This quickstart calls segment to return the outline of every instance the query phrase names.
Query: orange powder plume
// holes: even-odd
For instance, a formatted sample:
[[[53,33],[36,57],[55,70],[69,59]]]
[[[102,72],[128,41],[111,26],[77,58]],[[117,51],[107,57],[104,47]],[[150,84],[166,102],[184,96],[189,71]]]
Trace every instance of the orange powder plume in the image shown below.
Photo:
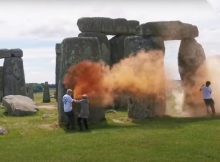
[[[164,56],[162,51],[154,51],[146,52],[142,51],[137,54],[129,57],[116,64],[111,68],[103,63],[99,62],[93,62],[88,60],[80,62],[79,64],[71,66],[65,76],[64,81],[66,88],[71,88],[74,92],[74,97],[79,97],[83,94],[86,93],[92,101],[102,105],[106,105],[111,104],[115,96],[121,93],[130,93],[134,95],[143,95],[158,94],[164,90],[165,79],[164,72],[163,58]]]

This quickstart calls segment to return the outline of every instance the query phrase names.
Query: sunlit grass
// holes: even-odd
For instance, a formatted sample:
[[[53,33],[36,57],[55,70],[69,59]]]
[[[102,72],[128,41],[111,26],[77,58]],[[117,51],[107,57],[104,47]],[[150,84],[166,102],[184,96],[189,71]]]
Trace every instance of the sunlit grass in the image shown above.
[[[220,161],[220,155],[218,154],[220,147],[220,118],[174,118],[152,119],[141,121],[133,121],[127,118],[127,112],[122,112],[110,113],[106,114],[107,120],[98,124],[90,126],[91,131],[86,133],[74,132],[66,132],[57,126],[57,114],[56,110],[41,109],[36,115],[25,117],[17,117],[5,116],[1,108],[0,115],[0,125],[8,129],[8,134],[0,137],[0,161],[19,161],[23,162],[40,161],[62,162],[77,161],[81,161],[85,162],[90,161],[142,161],[205,161]]]
[[[0,125],[8,130],[8,134],[0,137],[0,162],[88,162],[149,162],[198,162],[220,162],[220,156],[219,152],[220,146],[220,117],[210,118],[153,118],[142,121],[127,119],[127,111],[122,111],[106,113],[106,121],[90,125],[90,132],[67,132],[58,126],[57,121],[57,113],[56,109],[40,109],[35,115],[23,117],[18,117],[8,116],[4,114],[4,109],[0,108]],[[42,93],[36,98],[38,104],[42,105]]]

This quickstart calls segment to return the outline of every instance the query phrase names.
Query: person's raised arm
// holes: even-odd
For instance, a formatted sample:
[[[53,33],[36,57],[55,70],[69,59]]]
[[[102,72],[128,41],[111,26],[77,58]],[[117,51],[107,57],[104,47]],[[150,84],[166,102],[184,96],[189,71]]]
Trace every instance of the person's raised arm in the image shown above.
[[[73,102],[78,103],[79,103],[83,100],[79,100],[73,99]]]
[[[200,91],[202,91],[205,85],[203,83],[201,87],[200,86]]]

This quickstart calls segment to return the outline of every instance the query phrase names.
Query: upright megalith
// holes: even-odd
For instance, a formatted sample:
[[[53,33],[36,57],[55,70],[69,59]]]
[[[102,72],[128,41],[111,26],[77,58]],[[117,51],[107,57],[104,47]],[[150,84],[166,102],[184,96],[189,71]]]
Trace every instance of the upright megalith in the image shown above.
[[[125,58],[126,56],[124,54],[125,46],[124,48],[124,44],[125,38],[128,36],[124,35],[118,35],[116,36],[115,36],[109,40],[111,49],[111,65],[112,65],[119,62],[121,60]]]
[[[136,34],[136,28],[139,24],[139,22],[134,20],[131,20],[129,21],[123,18],[114,19],[102,17],[86,17],[78,19],[77,25],[78,25],[80,31],[83,32],[97,32],[102,33],[107,35],[111,35]]]
[[[154,50],[161,50],[163,54],[165,49],[164,45],[164,41],[159,37],[155,37],[147,36],[149,37],[137,36],[115,36],[110,40],[111,48],[111,52],[112,64],[114,64],[127,57],[134,55],[143,50],[147,52],[147,51]],[[148,100],[148,95],[144,95],[141,97],[146,99],[144,100],[139,100],[139,96],[131,95],[132,96],[130,100],[128,100],[127,94],[123,94],[118,95],[115,100],[114,105],[119,108],[119,105],[122,109],[124,107],[128,107],[129,113],[130,118],[131,116],[135,118],[140,119],[142,118],[141,114],[138,113],[139,110],[145,111],[145,109],[148,109],[148,106],[146,107],[141,106],[147,104],[145,103],[136,104],[139,103],[134,101],[143,101],[147,102],[151,105],[157,105],[153,103],[152,102],[151,104],[152,100]],[[160,101],[162,106],[161,109],[163,109],[163,113],[165,110],[165,97],[164,99]],[[158,92],[161,96],[165,96],[165,91],[160,91],[162,92]],[[159,101],[155,99],[152,101],[154,102]],[[133,104],[128,104],[131,100]],[[151,106],[149,110],[153,109]],[[152,112],[151,112],[151,114],[156,114]],[[163,59],[163,56],[160,57]]]
[[[56,86],[56,93],[55,96],[57,101],[58,95],[58,89],[59,75],[60,70],[61,58],[61,44],[59,43],[57,43],[55,47],[56,53],[56,72],[55,70],[56,78],[55,77],[56,84],[55,82]]]
[[[147,82],[150,80],[149,88],[151,86],[151,91],[138,94],[127,94],[127,92],[121,92],[116,99],[115,105],[122,107],[128,107],[128,115],[133,118],[142,119],[153,116],[164,116],[166,106],[165,101],[165,83],[164,60],[165,49],[164,42],[166,40],[181,40],[181,42],[178,59],[180,75],[185,89],[185,100],[184,107],[194,107],[190,106],[195,102],[188,99],[195,96],[187,89],[191,87],[193,94],[195,88],[196,90],[195,94],[197,95],[198,90],[194,85],[200,85],[199,80],[206,78],[205,67],[203,64],[205,57],[204,52],[200,44],[197,43],[194,38],[198,36],[199,32],[197,27],[191,24],[183,23],[179,21],[169,21],[149,22],[139,25],[139,22],[134,20],[127,20],[122,18],[116,19],[101,17],[86,17],[78,19],[77,24],[81,32],[77,37],[64,39],[62,43],[56,45],[56,51],[57,55],[56,64],[56,80],[58,95],[59,124],[65,123],[65,116],[63,110],[62,98],[67,88],[74,88],[72,87],[64,87],[64,77],[71,65],[77,64],[84,60],[103,61],[112,66],[127,57],[134,56],[141,52],[141,57],[144,53],[152,64],[152,65],[145,69],[144,73],[149,74]],[[90,117],[96,119],[104,117],[104,112],[97,109],[92,109]],[[106,35],[114,35],[109,41]],[[149,84],[144,82],[143,84]]]
[[[4,96],[11,95],[22,95],[26,96],[25,78],[24,73],[23,62],[22,58],[13,56],[15,57],[9,57],[5,58],[3,68],[3,78],[4,92]],[[15,51],[17,52],[21,54],[22,51],[18,50],[20,51]]]
[[[199,93],[199,89],[201,85],[206,79],[208,77],[207,68],[205,64],[205,55],[204,51],[202,47],[195,39],[191,38],[187,39],[182,40],[180,45],[178,57],[178,61],[179,71],[185,93],[184,100],[184,110],[190,111],[193,115],[203,115],[197,113],[204,113],[206,112],[202,112],[202,107],[204,107],[204,103],[201,99],[202,97],[200,91]]]
[[[137,29],[137,31],[139,35],[149,36],[158,36],[162,38],[164,40],[181,40],[187,38],[194,38],[198,36],[199,34],[198,29],[196,26],[178,21],[161,21],[159,22],[150,22],[143,24],[140,25]]]
[[[4,88],[3,83],[3,68],[4,67],[0,66],[0,103],[2,101],[3,95],[3,86]]]
[[[148,79],[152,81],[149,84],[153,90],[150,91],[142,94],[141,95],[137,95],[131,94],[129,99],[128,102],[128,116],[132,118],[138,119],[142,119],[154,116],[163,116],[165,113],[166,106],[165,101],[165,83],[164,60],[164,52],[165,50],[164,45],[164,41],[159,37],[154,37],[150,36],[146,37],[138,36],[130,36],[125,39],[124,48],[125,46],[125,55],[134,55],[138,53],[139,52],[144,51],[148,56],[149,54],[149,59],[150,59],[154,67],[153,69],[150,65],[148,73],[149,74]],[[148,83],[143,83],[143,84],[147,84]]]
[[[4,58],[4,61],[3,68],[1,68],[1,77],[0,75],[1,84],[2,88],[0,88],[0,97],[2,93],[2,96],[11,95],[26,95],[25,78],[24,74],[23,61],[21,57],[23,56],[23,51],[20,49],[0,49],[0,59]]]
[[[100,46],[101,54],[102,54],[100,59],[104,61],[105,63],[110,64],[110,46],[107,36],[101,33],[89,32],[84,32],[82,33],[81,33],[77,36],[80,37],[94,37],[98,39]]]
[[[128,56],[128,55],[136,53],[141,50],[147,51],[154,50],[160,50],[165,51],[165,48],[163,39],[160,37],[146,36],[148,37],[138,36],[127,36],[124,42],[124,55]]]
[[[43,102],[46,103],[50,102],[50,94],[48,82],[45,82],[44,86],[43,95]]]
[[[63,83],[65,74],[67,73],[70,66],[79,63],[84,60],[90,60],[97,61],[101,60],[102,56],[98,39],[95,37],[75,37],[73,38],[67,38],[62,41],[61,48],[61,59],[59,76],[58,89],[58,106],[59,122],[61,125],[66,122],[66,117],[64,113],[63,106],[62,98],[65,93],[66,89],[67,88],[71,88],[73,87],[65,87]],[[104,112],[103,110],[102,116],[104,117]],[[89,115],[92,116],[92,114]]]
[[[28,97],[32,99],[34,99],[34,91],[33,93],[34,89],[33,83],[28,83],[30,84],[26,84],[26,92]]]

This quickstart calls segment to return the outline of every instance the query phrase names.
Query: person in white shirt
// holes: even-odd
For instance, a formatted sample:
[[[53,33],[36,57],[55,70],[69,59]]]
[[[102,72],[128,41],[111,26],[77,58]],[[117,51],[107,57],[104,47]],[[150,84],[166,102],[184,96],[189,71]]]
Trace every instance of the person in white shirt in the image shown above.
[[[67,123],[66,128],[69,129],[73,130],[74,128],[74,115],[72,106],[73,98],[71,97],[72,93],[72,90],[71,89],[67,89],[67,91],[65,95],[63,96],[64,112],[66,114],[67,118]]]
[[[210,111],[209,110],[210,107],[211,109],[213,117],[215,114],[214,99],[213,101],[211,94],[212,94],[211,86],[210,88],[211,82],[209,81],[208,80],[204,86],[204,84],[201,86],[200,91],[202,91],[204,101],[207,109],[207,110],[208,115]]]

